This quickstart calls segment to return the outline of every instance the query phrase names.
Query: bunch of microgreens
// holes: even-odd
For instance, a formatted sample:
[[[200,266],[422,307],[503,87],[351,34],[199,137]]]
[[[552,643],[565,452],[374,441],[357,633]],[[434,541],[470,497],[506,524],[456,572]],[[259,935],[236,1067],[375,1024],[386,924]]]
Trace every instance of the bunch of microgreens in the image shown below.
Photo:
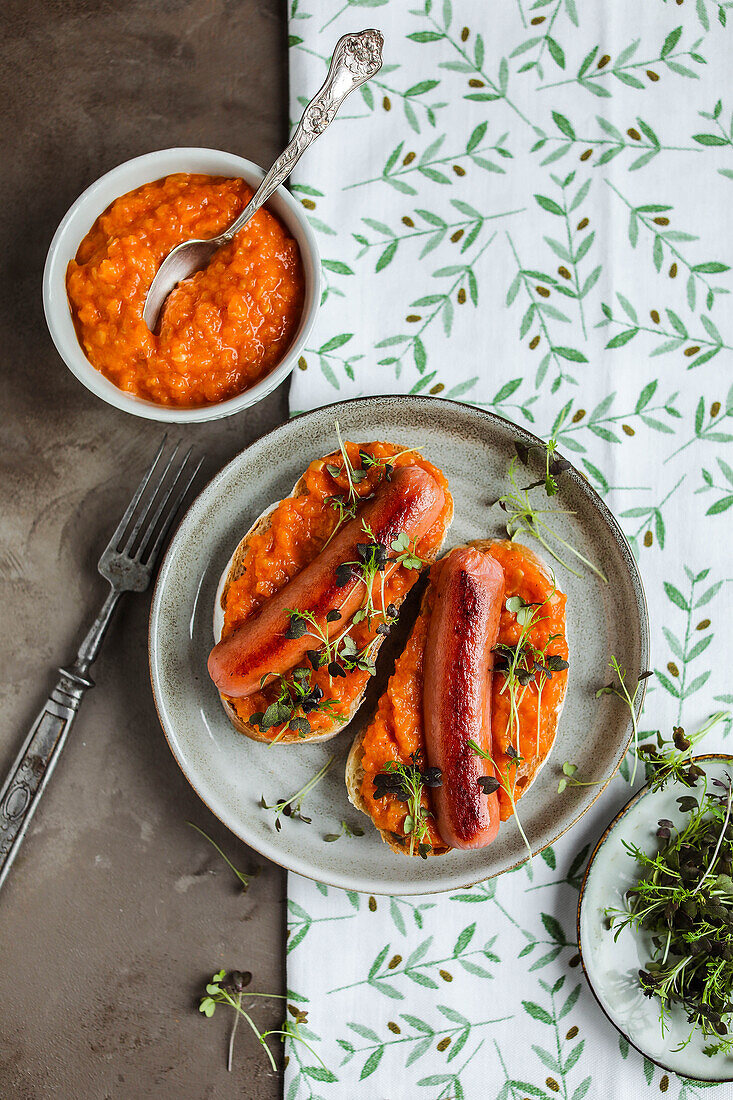
[[[250,715],[249,721],[263,732],[282,724],[283,728],[278,735],[271,740],[270,744],[275,744],[283,735],[286,730],[297,732],[301,739],[311,731],[311,725],[306,715],[316,710],[326,711],[338,721],[342,722],[346,720],[334,710],[335,704],[333,700],[324,699],[324,693],[318,685],[312,684],[312,673],[308,667],[298,667],[293,669],[288,679],[281,674],[268,674],[262,678],[261,686],[277,684],[277,696],[267,707],[264,712],[257,712]]]
[[[529,493],[532,489],[542,486],[548,498],[556,496],[559,490],[558,476],[570,467],[570,463],[557,453],[557,441],[556,434],[562,424],[562,420],[545,446],[545,473],[542,478],[524,487],[518,484],[518,463],[527,466],[530,449],[522,444],[515,444],[516,453],[509,464],[508,477],[513,490],[500,496],[496,502],[507,515],[506,530],[510,540],[521,534],[536,539],[551,556],[576,576],[581,575],[552,543],[557,544],[606,583],[607,579],[600,569],[570,543],[559,535],[549,522],[543,517],[555,514],[573,514],[566,510],[537,508],[530,499]]]
[[[243,997],[255,997],[288,1000],[284,996],[276,994],[244,993],[252,978],[251,972],[228,971],[222,969],[213,975],[205,988],[205,995],[201,997],[198,1010],[208,1018],[212,1017],[218,1005],[226,1005],[233,1009],[235,1014],[228,1046],[227,1070],[231,1072],[234,1040],[240,1017],[246,1020],[259,1042],[266,1052],[273,1070],[277,1070],[276,1061],[265,1039],[272,1035],[280,1036],[282,1043],[287,1038],[300,1042],[314,1055],[328,1073],[327,1068],[320,1057],[300,1032],[300,1025],[307,1022],[307,1013],[293,1005],[288,1005],[288,1011],[294,1018],[292,1022],[286,1018],[280,1028],[268,1029],[261,1032],[250,1015],[242,1006]]]
[[[312,637],[321,643],[322,648],[307,651],[306,655],[314,671],[327,665],[330,683],[334,677],[345,677],[347,672],[360,669],[374,675],[372,652],[376,644],[376,638],[369,642],[362,650],[358,650],[348,630],[334,638],[322,628],[312,612],[289,609],[290,623],[285,638],[296,639],[306,636]],[[327,614],[326,623],[337,622],[342,618],[341,612],[334,609]],[[379,633],[388,632],[383,626]]]
[[[274,826],[278,832],[282,828],[281,816],[297,819],[309,825],[312,819],[302,814],[302,803],[307,795],[323,778],[332,766],[336,758],[333,754],[315,775],[294,794],[287,798],[280,799],[272,804],[268,804],[263,795],[259,803],[263,809],[275,810]]]
[[[675,750],[686,762],[673,758],[655,763],[658,787],[681,772],[685,785],[693,788],[702,777],[702,789],[698,798],[688,794],[677,799],[681,813],[689,815],[687,823],[677,827],[668,819],[659,820],[657,834],[661,843],[659,851],[652,857],[634,845],[623,842],[628,853],[643,868],[639,881],[626,892],[627,908],[606,910],[617,939],[624,927],[633,927],[652,934],[651,958],[639,973],[639,982],[646,996],[659,999],[662,1034],[666,1034],[669,1006],[678,1005],[685,1011],[692,1030],[677,1049],[688,1045],[696,1028],[717,1040],[703,1049],[709,1055],[733,1050],[733,1036],[729,1035],[730,1014],[733,1010],[733,825],[731,818],[733,795],[730,781],[712,780],[715,791],[710,790],[704,771],[689,766],[690,739],[676,736]],[[687,748],[677,747],[684,739]]]
[[[425,839],[428,832],[430,813],[423,803],[423,793],[426,788],[434,788],[442,785],[442,777],[440,769],[435,767],[421,768],[421,755],[419,751],[410,755],[410,764],[404,764],[395,760],[386,761],[382,772],[376,774],[374,778],[374,799],[380,799],[389,795],[407,804],[406,815],[403,826],[405,836],[409,837],[409,850],[411,856],[417,854],[426,859],[432,847]]]
[[[355,577],[365,586],[365,604],[351,617],[354,625],[365,620],[370,624],[374,616],[379,616],[386,622],[393,618],[386,606],[385,587],[389,564],[396,568],[401,566],[408,570],[419,570],[425,562],[410,547],[409,538],[405,532],[401,532],[390,544],[393,554],[389,555],[387,547],[377,541],[373,531],[366,521],[362,521],[362,530],[370,541],[357,544],[358,560],[341,563],[336,571],[336,582],[339,587],[344,587]],[[375,580],[381,573],[381,607],[376,607],[374,601]]]
[[[502,771],[492,757],[491,753],[481,747],[473,740],[468,741],[469,746],[475,754],[491,763],[497,775],[479,777],[478,783],[484,793],[490,795],[501,789],[507,796],[512,807],[512,812],[523,841],[531,859],[532,855],[531,847],[517,812],[515,795],[517,775],[520,767],[525,760],[511,743],[507,746],[505,754],[507,758],[506,768]]]

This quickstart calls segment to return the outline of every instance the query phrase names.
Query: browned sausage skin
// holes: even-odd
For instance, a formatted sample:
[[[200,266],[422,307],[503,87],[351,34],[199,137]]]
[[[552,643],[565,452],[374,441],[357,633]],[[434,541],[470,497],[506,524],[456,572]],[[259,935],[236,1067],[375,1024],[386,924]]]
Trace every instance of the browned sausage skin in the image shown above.
[[[428,765],[442,769],[442,785],[431,792],[438,830],[444,842],[454,848],[468,849],[486,846],[495,838],[499,827],[499,802],[497,793],[486,795],[478,784],[481,777],[494,775],[493,766],[470,749],[470,739],[491,754],[491,689],[492,651],[497,639],[505,585],[503,569],[493,557],[469,546],[450,552],[441,570],[425,649],[423,704]]]
[[[324,632],[328,633],[327,614],[336,610],[341,613],[341,624],[345,625],[362,605],[366,594],[363,581],[353,574],[345,585],[339,586],[336,573],[340,565],[358,560],[357,544],[372,540],[365,532],[366,526],[377,541],[388,548],[402,531],[412,540],[420,539],[437,520],[445,501],[444,491],[426,469],[415,465],[396,468],[391,480],[380,487],[376,497],[365,504],[356,518],[348,522],[314,560],[273,597],[249,620],[213,648],[208,660],[209,673],[219,691],[233,698],[243,698],[259,690],[263,676],[285,673],[302,661],[307,651],[319,647],[312,637],[286,638],[290,623],[289,608],[310,612]]]

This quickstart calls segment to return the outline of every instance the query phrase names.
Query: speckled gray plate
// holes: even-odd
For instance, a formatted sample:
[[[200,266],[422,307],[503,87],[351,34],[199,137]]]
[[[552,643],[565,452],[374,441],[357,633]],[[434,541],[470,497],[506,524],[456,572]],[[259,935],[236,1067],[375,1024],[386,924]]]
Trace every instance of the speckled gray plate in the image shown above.
[[[690,1030],[684,1011],[672,1010],[669,1015],[669,1029],[664,1037],[661,1032],[658,1001],[644,996],[638,983],[638,970],[647,964],[651,944],[646,934],[624,929],[614,942],[614,931],[607,929],[606,908],[623,908],[625,891],[638,879],[638,867],[623,847],[625,841],[651,854],[659,848],[656,833],[658,819],[668,818],[676,824],[689,820],[680,810],[675,799],[691,792],[681,784],[670,784],[665,790],[653,793],[645,786],[627,803],[606,828],[590,859],[581,889],[578,913],[578,939],[584,970],[592,991],[608,1018],[636,1049],[662,1068],[692,1079],[718,1082],[733,1081],[733,1056],[719,1054],[711,1058],[703,1053],[703,1048],[714,1040],[696,1032],[690,1043],[681,1050],[674,1049],[686,1040]],[[733,756],[710,754],[694,758],[704,768],[709,780],[733,776]]]
[[[267,747],[249,740],[230,727],[205,667],[212,640],[212,611],[217,582],[236,544],[262,509],[289,492],[309,462],[335,448],[334,420],[338,418],[344,438],[357,441],[386,440],[415,447],[446,472],[455,501],[455,517],[445,548],[479,537],[502,534],[502,512],[489,504],[507,488],[507,469],[517,443],[538,444],[537,438],[498,416],[459,403],[415,396],[367,398],[328,406],[288,422],[255,443],[226,466],[201,493],[184,518],[161,567],[152,603],[149,641],[152,684],[160,719],[177,762],[204,802],[237,835],[268,858],[296,872],[336,886],[377,893],[415,894],[459,888],[503,872],[525,859],[526,851],[514,821],[504,825],[490,848],[424,860],[401,856],[388,849],[365,817],[349,806],[344,785],[344,763],[351,742],[392,669],[386,644],[380,654],[379,674],[360,712],[341,734],[324,744]],[[577,762],[581,774],[612,776],[622,759],[630,737],[628,712],[615,698],[594,699],[597,687],[608,680],[608,659],[614,653],[633,681],[648,662],[648,626],[645,599],[633,556],[613,516],[583,477],[572,470],[563,475],[559,506],[574,513],[559,518],[558,529],[602,568],[611,583],[605,585],[587,570],[580,579],[557,566],[558,584],[567,592],[571,668],[568,695],[552,757],[521,803],[522,822],[535,852],[553,842],[586,811],[603,788],[570,788],[558,797],[556,784],[563,760]],[[305,803],[313,824],[285,819],[280,833],[272,827],[273,814],[258,806],[262,794],[269,803],[297,791],[334,752],[338,760]],[[324,843],[323,836],[337,830],[342,819],[365,826],[365,836]],[[403,609],[403,623],[415,603]]]

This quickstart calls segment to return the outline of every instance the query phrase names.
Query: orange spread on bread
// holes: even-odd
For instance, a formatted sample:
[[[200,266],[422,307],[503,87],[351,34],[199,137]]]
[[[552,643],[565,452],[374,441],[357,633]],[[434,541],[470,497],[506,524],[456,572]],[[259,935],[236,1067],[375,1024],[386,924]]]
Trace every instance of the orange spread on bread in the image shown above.
[[[311,463],[304,476],[304,484],[297,496],[283,498],[270,515],[268,525],[251,536],[241,567],[241,575],[231,583],[225,596],[222,638],[226,638],[256,612],[265,601],[274,595],[316,557],[338,523],[338,513],[328,499],[348,492],[348,482],[345,474],[335,477],[326,469],[327,465],[344,466],[339,451]],[[419,465],[430,473],[445,491],[446,501],[438,520],[415,547],[415,553],[422,558],[442,542],[452,506],[447,481],[442,472],[415,452],[388,443],[374,442],[365,444],[345,443],[350,462],[358,470],[361,466],[360,451],[379,461],[395,456],[394,466]],[[311,684],[321,688],[325,700],[333,700],[333,710],[316,710],[307,715],[314,733],[332,724],[332,714],[345,714],[364,689],[370,673],[357,669],[330,681],[328,670],[325,666],[312,673]],[[385,603],[400,602],[418,578],[419,571],[393,567],[388,573],[385,586]],[[246,698],[229,701],[245,723],[251,715],[266,709],[273,697],[273,688],[265,684],[264,689]],[[372,465],[354,489],[362,499],[371,496],[385,477],[384,465]],[[375,638],[381,619],[377,616],[370,624],[366,619],[352,627],[350,634],[359,651]],[[273,740],[283,727],[273,727],[268,733]],[[320,648],[314,638],[313,648]]]
[[[374,778],[391,759],[409,765],[412,754],[420,754],[422,768],[426,766],[423,720],[423,661],[433,602],[442,561],[438,561],[431,567],[429,588],[405,649],[396,662],[395,670],[380,700],[377,712],[364,734],[361,763],[364,771],[361,792],[376,827],[394,834],[397,839],[404,837],[405,804],[392,795],[374,799]],[[524,548],[507,540],[491,543],[490,553],[503,567],[506,584],[504,601],[517,594],[527,603],[546,603],[528,634],[529,643],[543,650],[551,634],[559,635],[547,646],[547,655],[558,655],[567,661],[568,653],[565,625],[566,596],[556,591],[533,559],[522,552]],[[520,757],[528,764],[547,755],[554,736],[557,708],[564,695],[567,670],[552,675],[543,688],[540,707],[539,754],[537,750],[537,690],[532,684],[523,694],[518,708]],[[502,691],[504,677],[498,672],[492,676],[492,756],[500,774],[507,774],[509,735],[509,695]],[[515,645],[522,630],[514,613],[502,608],[497,644]],[[431,817],[425,840],[437,853],[447,851]],[[513,812],[506,791],[499,790],[501,819],[506,820]],[[517,774],[515,801],[523,794],[522,769]],[[430,791],[423,790],[423,805],[430,811]]]

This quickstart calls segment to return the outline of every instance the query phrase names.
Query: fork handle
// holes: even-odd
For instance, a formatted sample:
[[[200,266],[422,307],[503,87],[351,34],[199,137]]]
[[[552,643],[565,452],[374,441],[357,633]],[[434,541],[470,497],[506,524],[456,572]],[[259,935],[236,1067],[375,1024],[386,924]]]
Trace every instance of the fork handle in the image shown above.
[[[94,685],[89,677],[76,672],[72,669],[60,669],[61,676],[33,724],[0,792],[0,887],[4,881],[59,756],[85,691]]]
[[[0,791],[0,888],[3,883],[61,752],[85,692],[95,684],[87,673],[98,652],[120,594],[111,589],[99,613],[80,647],[76,659],[69,667],[60,669],[60,678],[32,725]]]

